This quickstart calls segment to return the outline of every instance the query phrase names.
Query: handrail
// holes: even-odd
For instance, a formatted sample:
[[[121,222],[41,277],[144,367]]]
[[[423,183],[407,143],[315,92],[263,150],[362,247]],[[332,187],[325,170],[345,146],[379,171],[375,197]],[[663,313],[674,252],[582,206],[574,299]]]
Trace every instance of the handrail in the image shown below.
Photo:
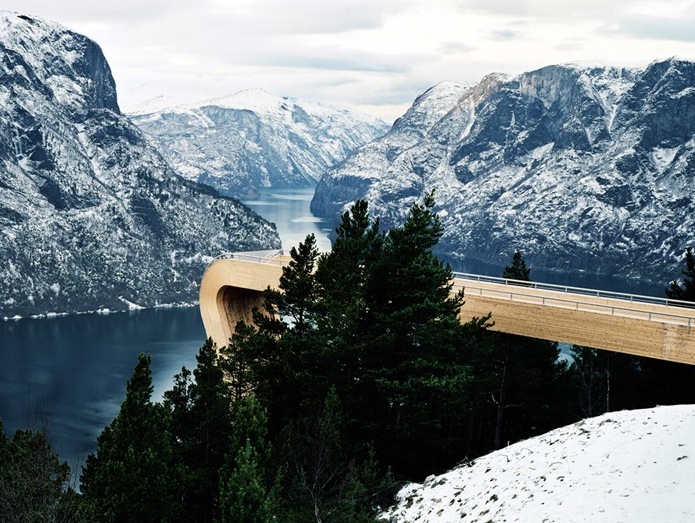
[[[280,259],[276,258],[285,254],[282,249],[277,249],[275,250],[256,251],[244,252],[226,252],[219,254],[212,259],[211,263],[215,261],[227,259],[235,259],[243,261],[248,261],[258,263],[265,263],[283,266],[287,264],[287,260]]]
[[[593,312],[603,311],[607,314],[626,317],[641,317],[651,321],[660,321],[655,318],[665,318],[661,321],[691,327],[695,326],[695,316],[680,315],[669,312],[648,311],[627,306],[613,305],[532,294],[522,292],[524,288],[593,297],[614,299],[627,303],[642,303],[652,305],[694,308],[695,304],[686,301],[601,290],[503,278],[459,272],[453,272],[454,280],[452,289],[477,290],[479,296],[484,297],[484,291],[501,299],[523,301],[527,303],[540,303],[545,306],[568,308]],[[282,266],[289,264],[288,259],[280,259],[285,253],[282,249],[276,250],[244,252],[226,252],[214,257],[213,261],[229,259]],[[502,285],[510,289],[505,291],[480,287],[464,283],[465,281]]]
[[[587,295],[592,296],[618,299],[631,302],[665,305],[666,306],[677,306],[687,308],[695,308],[695,304],[691,302],[675,299],[650,296],[611,291],[569,286],[539,282],[527,281],[458,272],[453,272],[455,278],[463,279],[481,282],[497,283],[505,285],[510,285],[526,287],[535,289]]]
[[[467,285],[455,281],[451,289],[463,289],[467,294],[471,290],[478,290],[477,296],[485,297],[485,293],[490,297],[512,301],[521,301],[527,303],[539,303],[545,306],[563,308],[589,312],[600,313],[624,317],[637,317],[651,321],[660,321],[664,323],[671,323],[691,327],[695,326],[695,317],[680,315],[668,312],[651,311],[623,306],[568,299],[557,297],[526,293],[514,289],[509,286],[509,290],[501,290]],[[619,300],[629,303],[627,300]]]

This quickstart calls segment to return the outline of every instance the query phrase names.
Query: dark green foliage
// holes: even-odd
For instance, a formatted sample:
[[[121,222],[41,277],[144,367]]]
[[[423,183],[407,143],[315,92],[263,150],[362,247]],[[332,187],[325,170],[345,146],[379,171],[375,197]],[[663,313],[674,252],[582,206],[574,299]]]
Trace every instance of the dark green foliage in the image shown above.
[[[364,522],[373,521],[375,507],[385,500],[390,500],[389,492],[394,487],[390,474],[383,474],[378,467],[373,451],[369,447],[359,450],[348,442],[346,430],[346,418],[336,390],[330,389],[322,406],[313,416],[289,424],[283,434],[283,449],[279,457],[284,463],[286,474],[283,514],[283,520],[289,522],[320,521],[343,522]]]
[[[423,203],[414,205],[405,224],[384,234],[378,231],[378,222],[370,220],[365,202],[357,202],[342,218],[332,253],[318,257],[312,236],[291,252],[292,262],[284,269],[279,291],[266,291],[266,315],[256,314],[257,333],[243,324],[231,341],[228,359],[232,382],[250,384],[261,402],[268,407],[270,439],[287,441],[289,428],[314,427],[329,391],[335,390],[345,416],[343,450],[363,453],[365,443],[374,445],[376,460],[404,476],[419,477],[460,460],[461,444],[456,442],[466,430],[460,412],[466,401],[470,336],[482,323],[463,327],[457,319],[463,296],[451,294],[452,269],[433,255],[432,250],[443,232],[430,194]]]
[[[231,431],[231,393],[228,385],[224,380],[224,374],[218,363],[218,356],[214,343],[210,339],[200,348],[197,358],[197,365],[191,381],[191,372],[184,368],[175,378],[174,388],[164,394],[164,405],[169,412],[171,431],[175,441],[174,446],[177,461],[184,471],[181,485],[183,504],[180,519],[187,521],[212,521],[218,487],[218,472],[224,461],[224,456],[228,448]]]
[[[671,282],[669,287],[666,290],[666,294],[668,298],[679,300],[695,302],[695,254],[693,254],[692,247],[687,247],[685,254],[685,268],[682,270],[683,280],[681,281],[676,280]]]
[[[442,234],[441,222],[434,210],[434,198],[430,193],[421,204],[415,204],[403,225],[390,230],[384,239],[379,256],[372,263],[366,281],[365,299],[366,305],[363,337],[366,347],[362,357],[365,362],[364,376],[360,380],[363,402],[357,415],[364,417],[360,432],[370,434],[379,458],[389,464],[397,474],[418,478],[451,464],[454,454],[460,454],[460,449],[452,447],[449,440],[455,434],[461,437],[460,408],[467,394],[469,345],[470,338],[457,318],[464,296],[451,294],[453,274],[449,265],[436,258],[432,251]]]
[[[248,441],[238,452],[234,458],[234,464],[228,477],[222,475],[222,482],[220,496],[220,516],[218,520],[223,523],[264,523],[274,521],[271,502],[266,489],[263,484],[263,480],[255,450],[251,443]]]
[[[233,431],[225,463],[220,473],[219,492],[219,508],[216,520],[222,523],[264,523],[274,521],[277,509],[274,491],[271,486],[269,467],[269,448],[267,440],[266,412],[252,394],[235,403],[235,414],[233,424]]]
[[[50,523],[58,521],[79,521],[78,512],[75,511],[76,505],[63,493],[68,483],[70,471],[67,463],[61,461],[56,453],[52,450],[43,433],[18,429],[10,441],[5,434],[0,420],[0,521],[22,523]]]
[[[511,265],[505,267],[503,271],[503,278],[512,280],[523,281],[530,281],[530,268],[528,268],[520,250],[516,249],[512,261]]]
[[[367,522],[392,501],[397,479],[418,480],[510,442],[538,434],[586,415],[643,405],[649,398],[633,392],[646,384],[650,364],[630,357],[577,348],[572,366],[560,361],[556,343],[489,332],[490,315],[461,325],[459,314],[465,296],[452,293],[452,269],[432,254],[442,232],[432,193],[413,207],[403,225],[383,233],[369,216],[366,203],[359,201],[342,218],[332,252],[319,255],[313,235],[291,251],[291,262],[284,268],[278,289],[266,289],[264,308],[253,312],[254,324],[239,323],[220,359],[210,340],[200,350],[196,371],[181,370],[161,405],[152,404],[149,359],[142,356],[130,381],[121,413],[100,435],[97,454],[90,457],[82,478],[85,497],[97,510],[98,519],[110,521],[202,521]],[[530,270],[518,249],[503,275],[519,286],[530,279]]]
[[[81,477],[81,489],[86,499],[92,506],[98,520],[108,522],[148,522],[175,521],[180,509],[179,487],[182,474],[173,459],[173,442],[168,426],[167,410],[162,406],[151,402],[153,387],[150,367],[151,356],[141,354],[126,389],[126,397],[116,418],[103,430],[98,439],[96,453],[89,456]]]
[[[283,267],[282,275],[279,284],[282,293],[269,293],[269,299],[283,314],[291,319],[292,329],[297,333],[303,334],[307,330],[314,327],[312,312],[318,299],[318,289],[314,273],[319,255],[314,235],[312,234],[297,247],[293,247],[289,253],[292,259],[287,267]]]

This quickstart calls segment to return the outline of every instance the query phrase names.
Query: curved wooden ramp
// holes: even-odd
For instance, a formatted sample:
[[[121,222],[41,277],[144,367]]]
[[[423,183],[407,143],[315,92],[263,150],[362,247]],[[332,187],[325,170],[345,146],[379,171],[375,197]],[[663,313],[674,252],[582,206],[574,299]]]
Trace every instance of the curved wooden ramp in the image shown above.
[[[464,288],[465,302],[460,314],[462,323],[491,312],[494,323],[492,330],[542,339],[597,348],[695,365],[695,309],[687,307],[687,303],[648,297],[527,282],[520,282],[474,275],[457,274],[454,283],[454,291]],[[236,253],[214,261],[204,273],[200,291],[200,311],[207,334],[220,347],[227,344],[239,319],[250,322],[252,307],[262,305],[262,292],[268,287],[277,288],[284,264],[290,259],[274,251],[251,253]]]

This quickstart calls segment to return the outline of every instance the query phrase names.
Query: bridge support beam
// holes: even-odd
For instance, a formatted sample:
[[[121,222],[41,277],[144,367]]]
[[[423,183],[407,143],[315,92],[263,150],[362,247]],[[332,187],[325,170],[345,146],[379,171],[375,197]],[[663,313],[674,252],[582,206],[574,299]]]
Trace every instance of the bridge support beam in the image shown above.
[[[262,263],[233,259],[221,259],[214,262],[208,267],[202,279],[199,300],[201,315],[207,336],[212,338],[218,347],[227,345],[238,321],[252,322],[252,309],[263,305],[263,291],[268,287],[277,288],[282,271],[280,263]]]
[[[462,322],[491,313],[495,323],[492,329],[501,332],[690,364],[695,364],[695,309],[669,306],[664,304],[633,302],[619,299],[531,287],[455,278],[454,291],[464,287],[465,303],[459,316]],[[268,287],[277,288],[282,274],[282,266],[290,260],[282,256],[259,256],[239,255],[241,259],[220,259],[210,265],[203,277],[200,292],[200,310],[207,335],[220,347],[227,345],[238,321],[250,322],[252,308],[262,306],[262,292]]]
[[[626,315],[610,314],[611,307],[623,308],[627,305],[619,300],[600,299],[601,305],[594,305],[590,297],[580,296],[583,301],[580,306],[566,302],[568,296],[558,293],[563,301],[554,305],[548,304],[554,297],[545,297],[545,304],[522,301],[520,296],[513,300],[476,295],[472,288],[466,295],[466,301],[460,313],[461,321],[467,321],[474,316],[481,317],[490,312],[495,323],[491,330],[552,341],[566,343],[695,365],[695,317],[692,322],[692,327],[674,320],[683,313],[694,314],[686,309],[653,305],[649,311],[638,308],[632,311],[623,311]],[[527,295],[525,299],[533,299]]]

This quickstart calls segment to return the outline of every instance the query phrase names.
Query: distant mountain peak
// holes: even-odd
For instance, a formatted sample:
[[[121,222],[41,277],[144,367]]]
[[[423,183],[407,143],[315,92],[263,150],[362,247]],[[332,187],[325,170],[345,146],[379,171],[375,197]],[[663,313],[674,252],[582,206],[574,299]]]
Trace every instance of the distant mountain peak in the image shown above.
[[[519,247],[532,267],[570,274],[597,274],[665,283],[679,274],[678,257],[687,246],[695,243],[695,202],[689,189],[695,179],[695,63],[671,58],[639,68],[552,65],[511,77],[495,74],[470,87],[443,82],[422,94],[384,137],[364,146],[321,178],[311,206],[318,215],[335,217],[356,198],[366,198],[386,227],[403,220],[406,210],[429,190],[435,189],[445,231],[440,244],[443,253],[467,261],[501,268]]]
[[[341,161],[353,150],[387,131],[388,126],[380,120],[315,102],[307,102],[287,97],[279,97],[260,89],[248,89],[229,96],[195,103],[184,104],[157,112],[133,115],[135,123],[156,142],[169,162],[189,179],[212,186],[224,194],[242,197],[252,196],[262,187],[314,186],[326,169]]]

